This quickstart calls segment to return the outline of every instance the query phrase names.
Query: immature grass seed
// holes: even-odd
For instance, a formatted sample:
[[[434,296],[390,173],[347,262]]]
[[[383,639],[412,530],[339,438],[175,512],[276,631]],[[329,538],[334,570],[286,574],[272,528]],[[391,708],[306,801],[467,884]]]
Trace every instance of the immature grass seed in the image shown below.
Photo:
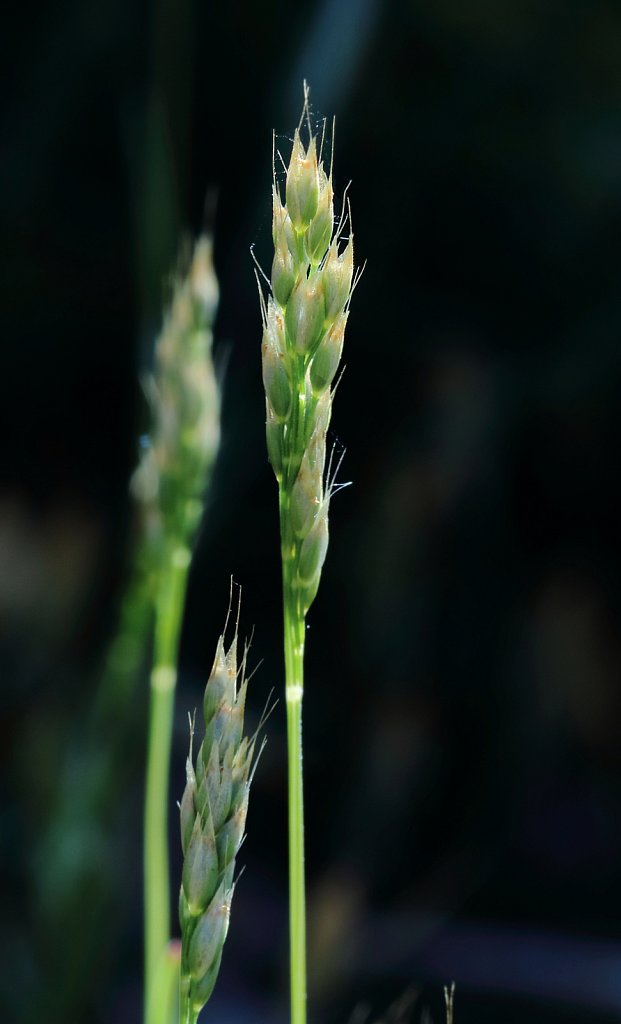
[[[171,303],[155,348],[155,366],[148,383],[148,395],[152,408],[152,426],[146,447],[132,482],[133,491],[145,509],[147,525],[152,541],[157,544],[172,540],[179,546],[190,546],[201,515],[203,491],[216,458],[220,436],[220,395],[211,353],[212,327],[218,300],[218,285],[213,266],[212,239],[203,235],[196,242],[186,271],[178,274],[173,282]]]
[[[262,354],[263,378],[266,396],[266,435],[268,455],[281,490],[281,526],[284,548],[293,564],[292,583],[297,579],[297,599],[300,614],[304,617],[316,593],[328,543],[328,509],[333,487],[325,488],[323,477],[326,458],[326,433],[331,416],[332,388],[341,359],[353,280],[353,236],[343,239],[346,217],[342,217],[334,231],[334,198],[331,170],[328,175],[318,154],[317,139],[309,129],[308,145],[304,145],[297,129],[286,174],[285,205],[274,176],[272,231],[275,251],[271,275],[271,295],[262,300],[263,330]]]
[[[182,933],[182,948],[180,982],[182,1014],[180,1024],[192,1024],[213,990],[219,968],[222,949],[227,933],[234,882],[235,859],[243,838],[256,741],[242,736],[247,683],[246,674],[247,647],[239,667],[237,661],[237,627],[231,645],[226,651],[223,635],[219,639],[214,663],[205,691],[203,706],[205,734],[194,763],[192,756],[192,741],[186,767],[186,785],[180,805],[181,840],[184,858],[179,904],[179,916]]]

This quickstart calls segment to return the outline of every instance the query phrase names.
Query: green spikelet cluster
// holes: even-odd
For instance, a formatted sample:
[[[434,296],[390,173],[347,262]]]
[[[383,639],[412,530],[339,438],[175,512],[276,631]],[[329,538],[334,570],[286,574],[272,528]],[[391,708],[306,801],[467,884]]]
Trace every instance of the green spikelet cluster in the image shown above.
[[[334,482],[326,479],[326,433],[331,417],[334,382],[340,362],[352,291],[353,263],[353,234],[344,241],[345,216],[335,225],[332,174],[325,171],[316,137],[312,134],[307,104],[308,142],[305,148],[297,129],[286,174],[285,204],[274,177],[273,196],[273,228],[274,256],[271,273],[271,294],[262,303],[262,363],[266,402],[266,430],[268,454],[280,489],[282,553],[290,586],[296,591],[297,613],[303,618],[315,597],[328,544],[328,510]]]
[[[211,237],[201,236],[195,244],[187,269],[173,280],[171,300],[155,350],[155,367],[148,384],[148,395],[152,409],[152,426],[146,448],[134,478],[132,490],[145,507],[148,532],[152,539],[187,544],[191,541],[202,511],[202,499],[218,450],[220,434],[220,396],[212,359],[212,327],[218,303],[218,285],[213,266]]]
[[[181,1024],[194,1024],[200,1011],[211,995],[219,970],[222,951],[228,928],[236,856],[243,838],[254,755],[255,741],[242,736],[247,685],[246,670],[246,649],[239,669],[237,663],[237,629],[231,646],[226,651],[223,636],[219,639],[214,664],[205,690],[204,705],[205,734],[194,764],[191,747],[186,766],[187,781],[180,807],[181,838],[184,860],[179,903],[179,913],[182,935],[182,953],[180,978]]]
[[[304,677],[305,617],[317,593],[328,544],[328,516],[330,500],[335,491],[336,470],[326,465],[326,438],[352,292],[355,287],[351,217],[343,212],[335,226],[332,168],[328,173],[321,162],[325,132],[319,145],[311,127],[308,100],[307,83],[302,120],[296,131],[286,172],[285,203],[273,172],[273,231],[274,253],[268,298],[260,290],[263,329],[262,368],[266,399],[266,431],[268,455],[278,483],[282,571],[288,755],[289,884],[291,1024],[306,1024],[306,933],[302,743],[302,707]],[[300,131],[305,120],[308,139],[304,145]]]

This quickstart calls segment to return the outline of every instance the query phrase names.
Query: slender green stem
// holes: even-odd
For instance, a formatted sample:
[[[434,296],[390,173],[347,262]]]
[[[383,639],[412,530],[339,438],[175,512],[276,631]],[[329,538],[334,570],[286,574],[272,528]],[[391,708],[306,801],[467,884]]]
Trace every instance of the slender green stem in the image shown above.
[[[301,712],[301,695],[298,690],[299,683],[287,690],[286,702],[287,706],[289,830],[289,869],[291,1020],[292,1024],[306,1024],[306,931],[305,908],[304,837]]]
[[[170,905],[168,843],[168,802],[170,755],[179,641],[190,555],[185,546],[171,546],[166,553],[160,577],[155,619],[154,654],[151,681],[144,829],[144,908],[145,930],[145,1024],[155,1024],[157,976],[170,939]]]
[[[282,555],[283,564],[284,647],[285,657],[288,759],[289,852],[290,974],[291,998],[291,1024],[306,1024],[306,931],[302,744],[302,702],[304,678],[304,619],[292,577],[294,545],[290,532],[289,507],[289,495],[281,488],[280,499]]]
[[[172,940],[159,958],[157,974],[154,983],[150,1008],[150,1024],[179,1024],[179,974],[181,951],[180,942]]]

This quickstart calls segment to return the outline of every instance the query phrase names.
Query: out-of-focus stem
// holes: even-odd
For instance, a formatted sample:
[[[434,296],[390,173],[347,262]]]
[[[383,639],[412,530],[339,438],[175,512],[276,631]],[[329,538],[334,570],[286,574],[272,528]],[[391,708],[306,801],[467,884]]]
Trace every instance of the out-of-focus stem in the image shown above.
[[[144,911],[145,933],[145,999],[144,1024],[157,1024],[157,995],[158,974],[167,951],[170,935],[170,904],[168,838],[168,802],[170,758],[178,650],[190,555],[187,547],[170,545],[163,561],[156,605],[153,666],[151,674],[150,707],[144,827]]]

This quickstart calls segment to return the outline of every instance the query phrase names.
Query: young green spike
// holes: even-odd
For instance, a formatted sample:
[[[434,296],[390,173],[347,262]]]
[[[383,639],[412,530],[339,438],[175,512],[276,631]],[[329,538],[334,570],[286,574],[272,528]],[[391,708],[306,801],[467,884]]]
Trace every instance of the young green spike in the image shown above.
[[[181,1013],[180,1024],[195,1024],[200,1011],[211,994],[216,980],[229,920],[235,862],[244,833],[255,743],[242,735],[247,682],[245,677],[246,651],[240,665],[237,660],[237,628],[233,640],[227,651],[223,635],[219,639],[212,671],[206,686],[204,702],[205,737],[199,749],[194,768],[190,754],[187,771],[188,780],[180,808],[182,846],[184,857],[179,903],[179,917],[182,934],[180,978]],[[190,831],[188,821],[193,810],[195,817]]]
[[[187,273],[175,276],[171,301],[155,351],[155,368],[149,383],[153,420],[148,443],[132,482],[134,494],[143,506],[153,546],[159,550],[171,543],[191,547],[202,510],[202,495],[216,459],[220,434],[220,395],[211,353],[212,341],[212,325],[218,301],[218,283],[214,272],[211,237],[203,236],[195,243]]]
[[[347,219],[343,217],[334,231],[334,200],[331,169],[329,174],[318,157],[318,143],[310,128],[306,147],[302,141],[299,128],[295,133],[286,179],[286,200],[283,204],[276,182],[273,191],[273,231],[276,266],[287,265],[286,287],[278,274],[272,277],[272,293],[264,304],[264,331],[262,348],[263,376],[267,402],[266,429],[268,455],[276,475],[280,490],[282,549],[289,553],[291,581],[295,581],[303,543],[320,507],[324,510],[320,549],[327,544],[327,514],[329,499],[321,480],[326,459],[326,433],[331,416],[332,388],[341,361],[354,269],[351,229],[343,239]],[[312,455],[313,465],[320,465],[320,480],[309,484],[309,460]],[[308,606],[305,598],[294,599],[297,615],[303,615]],[[324,557],[317,560],[319,574]],[[299,477],[306,456],[307,467]]]
[[[353,245],[348,217],[342,216],[335,230],[332,170],[323,168],[324,137],[319,144],[311,129],[306,85],[303,122],[309,131],[304,145],[300,129],[296,130],[286,174],[285,201],[284,205],[274,176],[273,211],[274,262],[272,268],[272,295],[262,302],[264,328],[268,309],[275,308],[285,324],[285,353],[277,370],[273,352],[263,352],[263,367],[266,396],[266,433],[268,456],[278,482],[282,563],[289,768],[290,912],[291,965],[291,1024],[306,1024],[305,908],[303,846],[303,807],[301,753],[301,714],[305,628],[305,617],[317,593],[328,544],[328,510],[335,479],[324,480],[326,460],[326,435],[332,412],[333,386],[340,362],[352,288],[353,272]],[[286,374],[288,387],[280,377],[281,368]]]

